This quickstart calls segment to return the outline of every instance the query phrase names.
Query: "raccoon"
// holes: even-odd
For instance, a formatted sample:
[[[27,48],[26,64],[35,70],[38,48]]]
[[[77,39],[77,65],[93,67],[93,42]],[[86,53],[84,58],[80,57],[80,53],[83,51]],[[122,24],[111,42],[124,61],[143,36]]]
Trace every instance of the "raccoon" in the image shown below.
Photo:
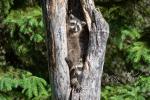
[[[73,14],[69,15],[69,19],[67,23],[67,29],[68,29],[67,33],[67,37],[68,53],[68,57],[66,57],[66,61],[69,67],[70,77],[71,87],[72,87],[78,92],[82,91],[81,90],[81,87],[79,82],[78,77],[82,70],[82,65],[79,64],[82,62],[81,55],[81,51],[79,39],[80,34],[83,30],[83,28],[86,24],[85,22],[80,20],[73,15],[71,15]]]

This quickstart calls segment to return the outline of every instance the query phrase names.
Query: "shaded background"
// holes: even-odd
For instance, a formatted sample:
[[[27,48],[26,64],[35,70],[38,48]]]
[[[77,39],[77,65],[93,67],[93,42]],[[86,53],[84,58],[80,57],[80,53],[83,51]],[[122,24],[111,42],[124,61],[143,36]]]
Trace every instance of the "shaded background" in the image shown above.
[[[0,100],[47,100],[51,95],[51,91],[49,82],[48,78],[47,57],[45,41],[46,36],[45,35],[42,17],[42,12],[39,0],[1,0],[0,3]],[[148,0],[95,0],[97,10],[101,11],[104,17],[110,25],[110,34],[107,46],[103,76],[102,81],[102,100],[150,100],[150,35],[150,1]]]

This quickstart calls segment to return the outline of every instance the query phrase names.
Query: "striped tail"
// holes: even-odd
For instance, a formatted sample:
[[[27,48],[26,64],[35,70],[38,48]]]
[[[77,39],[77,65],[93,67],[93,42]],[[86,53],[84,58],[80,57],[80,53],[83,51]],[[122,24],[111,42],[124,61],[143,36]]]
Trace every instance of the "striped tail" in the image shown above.
[[[73,87],[74,88],[76,92],[80,92],[82,89],[80,83],[80,75],[81,77],[83,67],[80,65],[75,65],[77,66],[73,66],[70,70],[70,75],[71,87]]]
[[[65,59],[69,67],[70,79],[71,86],[76,92],[80,92],[82,89],[79,81],[79,77],[80,77],[82,73],[83,65],[81,64],[73,65],[73,62],[66,57]]]

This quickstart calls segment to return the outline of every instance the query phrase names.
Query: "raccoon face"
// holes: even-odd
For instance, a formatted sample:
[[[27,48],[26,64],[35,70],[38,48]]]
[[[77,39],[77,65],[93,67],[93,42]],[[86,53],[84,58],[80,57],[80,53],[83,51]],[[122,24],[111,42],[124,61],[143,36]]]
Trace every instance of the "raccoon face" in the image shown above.
[[[79,32],[80,33],[83,29],[83,25],[84,27],[86,23],[83,21],[81,21],[73,15],[71,14],[69,17],[69,31],[74,33],[78,33]]]

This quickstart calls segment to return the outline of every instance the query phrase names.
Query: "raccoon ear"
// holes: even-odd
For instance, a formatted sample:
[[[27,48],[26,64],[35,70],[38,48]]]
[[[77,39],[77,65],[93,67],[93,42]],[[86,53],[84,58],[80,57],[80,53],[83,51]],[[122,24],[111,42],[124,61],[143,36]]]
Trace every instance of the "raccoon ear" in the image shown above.
[[[73,19],[74,17],[74,15],[72,14],[70,14],[70,18]]]
[[[82,21],[81,22],[82,26],[85,26],[86,24],[86,22]]]

